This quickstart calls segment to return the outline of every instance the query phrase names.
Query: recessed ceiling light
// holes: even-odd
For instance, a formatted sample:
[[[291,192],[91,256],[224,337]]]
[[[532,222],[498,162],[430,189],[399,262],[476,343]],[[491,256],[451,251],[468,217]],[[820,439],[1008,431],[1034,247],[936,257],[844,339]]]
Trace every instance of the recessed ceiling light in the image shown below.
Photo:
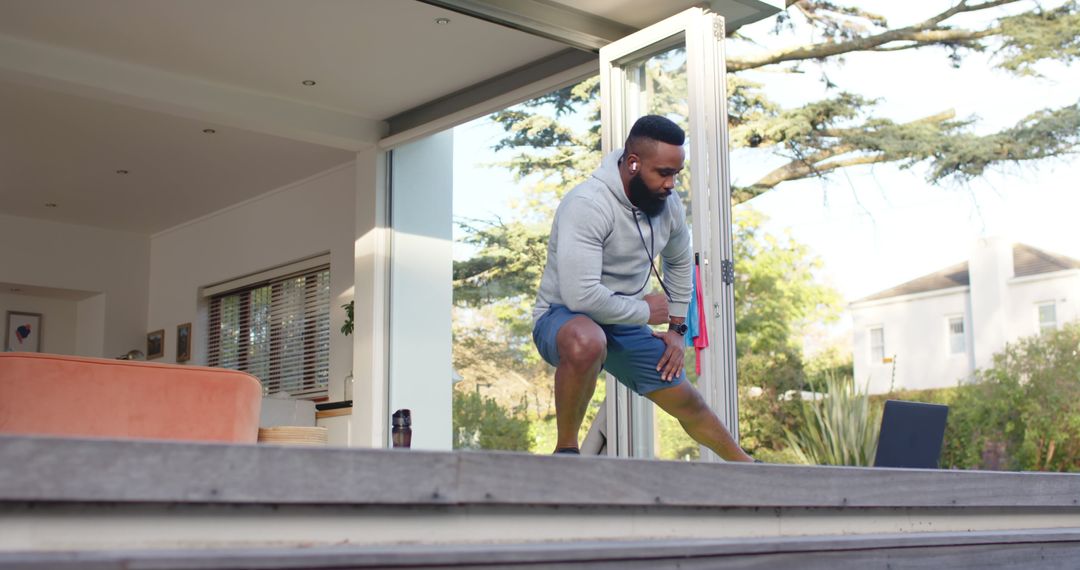
[[[50,203],[45,203],[44,206],[48,208],[54,208],[58,207],[58,204],[56,203],[48,202]]]
[[[316,85],[316,81],[312,80],[304,80],[300,83],[305,86],[312,86]]]
[[[445,25],[449,24],[451,20],[449,18],[441,17],[434,20],[436,24],[441,25]]]
[[[206,134],[215,134],[216,132],[216,130],[211,128],[207,128],[202,130],[202,132]]]
[[[124,175],[129,174],[129,171],[124,169],[119,169],[115,171],[117,174]]]

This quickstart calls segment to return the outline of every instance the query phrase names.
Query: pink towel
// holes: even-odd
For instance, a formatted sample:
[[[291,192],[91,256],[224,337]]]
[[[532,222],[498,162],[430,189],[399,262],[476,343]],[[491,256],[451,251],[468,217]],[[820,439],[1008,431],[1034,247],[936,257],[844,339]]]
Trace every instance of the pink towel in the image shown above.
[[[710,345],[709,343],[706,319],[705,305],[703,297],[700,271],[695,271],[695,285],[696,307],[698,315],[698,335],[694,337],[693,342],[695,350],[695,370],[699,376],[701,372],[701,352]]]

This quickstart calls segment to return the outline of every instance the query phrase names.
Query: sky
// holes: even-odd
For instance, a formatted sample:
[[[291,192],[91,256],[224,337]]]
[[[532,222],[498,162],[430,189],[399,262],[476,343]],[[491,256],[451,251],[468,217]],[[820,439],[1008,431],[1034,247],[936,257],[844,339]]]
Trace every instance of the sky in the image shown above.
[[[825,178],[787,182],[748,203],[770,218],[766,228],[777,235],[787,232],[825,261],[819,278],[839,290],[847,303],[967,259],[978,237],[1001,236],[1080,260],[1080,233],[1075,228],[1080,205],[1080,157],[1073,156],[1032,165],[1006,166],[968,183],[949,182],[936,186],[926,183],[924,165],[905,170],[889,164],[849,168]],[[743,75],[764,84],[768,96],[780,103],[793,106],[844,90],[879,99],[877,114],[902,123],[952,109],[958,119],[977,119],[976,133],[989,133],[1015,124],[1032,111],[1076,103],[1080,97],[1080,69],[1054,63],[1038,67],[1044,77],[1021,78],[994,68],[995,54],[967,53],[959,69],[953,67],[945,50],[931,48],[884,53],[848,55],[842,65],[803,64],[800,73],[759,72]],[[521,192],[506,169],[487,167],[501,158],[488,150],[501,136],[501,129],[486,118],[455,128],[455,218],[513,217],[509,204]],[[919,0],[908,2],[859,2],[860,6],[883,14],[895,25],[927,17],[944,8],[941,1]],[[731,157],[733,184],[748,184],[784,162],[775,158],[763,160],[760,153],[736,150]],[[772,19],[742,29],[747,36],[767,39],[758,49],[767,49]],[[831,335],[848,335],[843,318]],[[739,53],[745,47],[729,42],[728,53]],[[823,74],[839,88],[827,92]],[[791,35],[783,36],[783,44],[791,43]],[[458,247],[458,256],[468,252]]]

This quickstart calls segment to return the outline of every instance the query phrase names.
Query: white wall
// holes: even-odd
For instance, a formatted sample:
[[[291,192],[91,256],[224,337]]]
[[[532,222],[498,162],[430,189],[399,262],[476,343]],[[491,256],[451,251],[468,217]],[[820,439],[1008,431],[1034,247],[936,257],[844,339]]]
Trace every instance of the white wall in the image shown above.
[[[0,282],[31,286],[82,291],[98,295],[79,302],[75,309],[75,315],[63,325],[73,328],[74,345],[70,340],[64,341],[71,353],[87,356],[114,357],[134,348],[145,349],[149,245],[149,239],[144,235],[4,215],[0,215],[0,243],[5,244],[0,250]],[[46,325],[49,335],[61,333],[52,325]]]
[[[374,146],[357,152],[355,163],[356,181],[354,191],[355,198],[354,287],[355,300],[353,346],[353,367],[354,381],[352,414],[349,424],[348,444],[363,447],[386,447],[389,426],[387,384],[388,305],[386,301],[388,293],[389,253],[388,189],[386,181],[386,152]]]
[[[341,400],[344,395],[344,379],[352,367],[352,341],[339,332],[346,313],[339,307],[352,299],[355,211],[355,166],[352,162],[269,192],[256,198],[152,236],[150,243],[149,309],[147,330],[165,329],[166,333],[165,353],[160,362],[175,362],[176,327],[184,323],[192,323],[192,364],[205,364],[207,331],[206,304],[200,297],[200,288],[327,252],[331,255],[331,290],[330,401]]]
[[[906,296],[853,306],[852,310],[854,326],[854,372],[858,387],[865,386],[869,379],[869,393],[883,393],[893,389],[923,389],[953,386],[970,375],[971,318],[968,312],[968,295],[966,291],[955,291],[950,293],[925,296]],[[966,353],[951,355],[948,334],[948,318],[961,315],[965,317]],[[893,363],[871,362],[869,329],[880,326],[884,329],[885,355],[896,359]]]
[[[1014,324],[1011,319],[1013,313],[1008,282],[1014,275],[1012,242],[1000,237],[979,239],[972,251],[969,263],[973,328],[975,332],[974,345],[975,365],[980,369],[992,364],[992,355],[1003,348],[1010,338]]]
[[[452,130],[394,149],[393,156],[391,217],[393,228],[391,265],[389,391],[390,410],[410,408],[413,418],[413,447],[424,449],[450,449],[452,442],[452,373],[451,350],[453,145]]]
[[[1080,320],[1080,271],[1067,271],[1016,279],[1010,281],[1008,288],[1010,297],[1010,341],[1021,337],[1036,335],[1039,331],[1038,327],[1037,304],[1054,301],[1055,305],[1058,329],[1065,323]]]
[[[42,314],[40,334],[41,345],[39,351],[56,354],[76,354],[76,338],[77,328],[76,309],[77,301],[69,299],[62,299],[22,294],[7,294],[0,292],[0,317],[6,325],[6,313],[10,311]],[[4,342],[4,332],[0,332],[0,342]]]

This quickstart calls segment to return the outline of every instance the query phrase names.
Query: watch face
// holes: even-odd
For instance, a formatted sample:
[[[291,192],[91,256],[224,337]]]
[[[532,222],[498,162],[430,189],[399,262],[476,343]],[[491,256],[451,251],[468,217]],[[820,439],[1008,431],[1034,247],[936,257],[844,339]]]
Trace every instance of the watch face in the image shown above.
[[[669,329],[676,332],[681,335],[685,335],[689,328],[687,324],[683,323],[681,324],[673,324],[669,325]]]

